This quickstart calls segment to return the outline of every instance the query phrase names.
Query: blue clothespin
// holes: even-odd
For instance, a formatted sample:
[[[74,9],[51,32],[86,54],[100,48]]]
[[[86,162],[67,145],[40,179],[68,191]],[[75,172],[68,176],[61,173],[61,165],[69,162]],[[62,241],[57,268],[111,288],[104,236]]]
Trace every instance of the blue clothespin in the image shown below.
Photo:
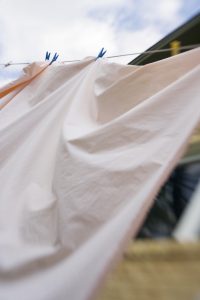
[[[107,51],[105,50],[104,52],[104,48],[102,48],[97,57],[96,60],[99,58],[103,57],[104,55]]]
[[[46,61],[50,59],[50,57],[51,53],[47,51],[46,53],[45,60]]]
[[[10,61],[4,65],[4,68],[9,67],[12,63],[12,61]]]
[[[50,65],[55,61],[56,61],[59,56],[57,53],[55,53],[53,58],[51,62],[50,61]]]

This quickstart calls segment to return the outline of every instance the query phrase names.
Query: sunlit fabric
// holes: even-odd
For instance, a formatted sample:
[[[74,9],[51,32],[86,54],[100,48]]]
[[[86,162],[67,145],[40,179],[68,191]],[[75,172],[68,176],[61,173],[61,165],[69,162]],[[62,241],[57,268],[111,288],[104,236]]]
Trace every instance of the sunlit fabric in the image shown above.
[[[129,239],[135,236],[153,202],[155,197],[184,152],[187,142],[200,119],[200,66],[200,50],[196,49],[174,57],[142,67],[115,64],[103,59],[88,58],[80,62],[67,65],[54,64],[50,66],[36,63],[25,69],[25,76],[0,91],[2,109],[0,113],[0,180],[1,184],[0,205],[0,291],[1,299],[40,300],[64,300],[68,299],[85,300],[92,296],[115,258],[123,251]]]

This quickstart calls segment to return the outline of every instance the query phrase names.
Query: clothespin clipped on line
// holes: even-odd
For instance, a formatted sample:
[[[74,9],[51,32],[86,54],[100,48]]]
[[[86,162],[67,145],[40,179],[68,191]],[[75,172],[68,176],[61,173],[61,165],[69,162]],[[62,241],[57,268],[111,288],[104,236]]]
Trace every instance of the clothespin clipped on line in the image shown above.
[[[50,59],[50,57],[51,53],[47,51],[46,53],[45,60],[46,61]]]
[[[9,67],[11,65],[12,61],[10,61],[4,65],[4,68]]]
[[[103,57],[104,55],[107,51],[106,49],[105,52],[103,47],[96,58],[96,60],[99,58]]]
[[[57,53],[55,53],[52,60],[51,61],[49,65],[50,65],[55,61],[56,61],[59,56]],[[51,53],[47,51],[45,57],[45,61],[50,60]]]
[[[50,61],[50,65],[55,61],[56,61],[59,56],[57,53],[55,53],[53,58],[51,62]]]

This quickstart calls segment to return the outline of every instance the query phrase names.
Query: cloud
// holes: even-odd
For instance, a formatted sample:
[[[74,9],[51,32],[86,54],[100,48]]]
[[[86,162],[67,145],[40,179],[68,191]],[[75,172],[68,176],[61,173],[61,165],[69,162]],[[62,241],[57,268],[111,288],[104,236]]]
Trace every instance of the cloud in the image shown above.
[[[78,1],[61,0],[57,0],[54,7],[54,2],[44,1],[21,0],[13,1],[7,0],[3,2],[3,10],[5,12],[0,15],[0,19],[3,24],[4,35],[3,36],[3,57],[8,59],[33,59],[40,58],[42,53],[49,49],[62,52],[63,58],[69,56],[73,59],[78,53],[81,58],[82,56],[95,54],[104,42],[104,38],[109,47],[112,42],[112,29],[109,24],[96,22],[87,16],[87,12],[93,5],[94,1],[84,0]],[[105,5],[106,1],[95,1],[95,7],[101,7]],[[107,0],[110,4],[114,2],[113,0]],[[116,6],[122,0],[116,2]]]
[[[54,1],[46,0],[0,0],[0,24],[1,28],[0,37],[0,62],[17,61],[28,61],[43,60],[46,51],[57,52],[60,54],[59,59],[63,60],[80,59],[86,56],[97,55],[98,51],[103,47],[107,49],[107,54],[112,55],[142,51],[149,47],[182,22],[185,18],[181,11],[186,0],[143,0],[139,1],[135,0],[81,0],[77,1],[65,0],[58,0]],[[127,57],[114,60],[120,63],[127,63],[134,57]],[[10,71],[13,67],[6,68],[9,74],[13,79],[17,74]],[[0,75],[0,85],[2,76],[6,80],[4,75]]]

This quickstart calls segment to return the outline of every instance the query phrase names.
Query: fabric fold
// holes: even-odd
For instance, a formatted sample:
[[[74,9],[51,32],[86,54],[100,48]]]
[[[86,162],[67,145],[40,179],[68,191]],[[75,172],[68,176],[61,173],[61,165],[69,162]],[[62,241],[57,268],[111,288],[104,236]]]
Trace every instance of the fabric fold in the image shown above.
[[[22,300],[28,298],[42,300],[68,299],[85,300],[92,296],[118,254],[122,253],[128,240],[134,236],[152,204],[155,196],[182,155],[189,139],[200,119],[199,93],[200,67],[200,50],[196,49],[180,55],[142,67],[115,64],[103,59],[96,60],[89,58],[77,63],[66,65],[55,64],[47,68],[37,76],[32,76],[30,81],[19,81],[25,84],[20,91],[18,85],[14,84],[18,91],[0,112],[0,177],[1,185],[0,208],[0,273],[0,293],[3,299],[10,300],[17,297]],[[1,92],[2,101],[14,92],[11,87]],[[40,68],[40,64],[30,66],[30,75]]]

